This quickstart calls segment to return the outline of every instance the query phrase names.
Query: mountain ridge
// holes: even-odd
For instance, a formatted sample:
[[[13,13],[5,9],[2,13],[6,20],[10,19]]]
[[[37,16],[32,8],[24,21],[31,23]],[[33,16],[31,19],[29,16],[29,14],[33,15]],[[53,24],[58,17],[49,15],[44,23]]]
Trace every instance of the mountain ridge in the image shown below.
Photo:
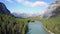
[[[57,1],[51,4],[43,14],[41,17],[42,18],[47,18],[47,19],[57,14],[58,11],[56,11],[58,7],[59,9],[60,5],[60,0],[57,0]]]
[[[10,11],[9,11],[4,3],[0,2],[0,14],[5,14],[11,16],[13,16]]]

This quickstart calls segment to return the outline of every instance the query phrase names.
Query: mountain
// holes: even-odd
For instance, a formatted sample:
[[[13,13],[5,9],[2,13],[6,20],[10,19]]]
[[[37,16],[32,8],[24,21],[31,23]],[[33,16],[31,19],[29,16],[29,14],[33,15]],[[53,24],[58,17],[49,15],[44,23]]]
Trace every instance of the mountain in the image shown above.
[[[57,1],[51,4],[44,13],[41,17],[44,18],[50,18],[52,16],[57,15],[55,14],[60,13],[56,11],[59,6],[60,8],[60,0],[57,0]]]
[[[11,16],[13,16],[10,12],[6,7],[4,3],[0,2],[0,14],[5,14]]]

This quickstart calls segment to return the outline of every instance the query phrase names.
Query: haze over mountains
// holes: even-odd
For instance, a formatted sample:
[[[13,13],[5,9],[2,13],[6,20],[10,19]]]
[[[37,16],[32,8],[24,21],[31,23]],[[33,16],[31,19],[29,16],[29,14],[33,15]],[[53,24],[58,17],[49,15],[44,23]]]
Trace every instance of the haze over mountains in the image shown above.
[[[29,17],[33,17],[41,15],[36,13],[33,14],[29,13],[31,14],[27,13],[19,13],[13,12],[15,13],[11,13],[16,17],[25,18]]]

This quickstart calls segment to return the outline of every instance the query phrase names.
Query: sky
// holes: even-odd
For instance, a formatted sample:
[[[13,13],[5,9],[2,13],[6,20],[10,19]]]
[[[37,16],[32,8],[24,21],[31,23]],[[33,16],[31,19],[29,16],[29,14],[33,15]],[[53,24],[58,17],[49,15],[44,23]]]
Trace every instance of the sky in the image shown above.
[[[34,14],[32,13],[42,14],[50,4],[56,1],[57,0],[0,0],[0,2],[3,2],[6,6],[11,12],[11,13],[15,12],[16,13],[27,13],[30,14],[28,13]]]

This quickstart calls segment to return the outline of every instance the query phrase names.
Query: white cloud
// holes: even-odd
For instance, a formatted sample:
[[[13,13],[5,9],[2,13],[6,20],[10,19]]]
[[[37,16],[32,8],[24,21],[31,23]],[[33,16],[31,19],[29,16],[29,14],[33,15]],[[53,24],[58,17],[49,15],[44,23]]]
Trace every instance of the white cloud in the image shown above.
[[[31,2],[27,0],[15,0],[19,3],[22,3],[24,5],[34,7],[46,6],[48,6],[48,3],[47,3],[43,1],[39,1]]]
[[[35,7],[45,6],[49,6],[48,5],[46,2],[40,1],[36,1],[35,4],[34,2],[32,6]]]
[[[23,4],[27,6],[32,6],[34,4],[31,2],[27,1],[26,0]]]
[[[47,7],[48,5],[49,4],[43,1],[39,1],[31,2],[27,0],[14,0],[17,2],[24,5],[32,7],[39,7],[43,6]],[[12,2],[12,0],[7,0],[8,2]]]

